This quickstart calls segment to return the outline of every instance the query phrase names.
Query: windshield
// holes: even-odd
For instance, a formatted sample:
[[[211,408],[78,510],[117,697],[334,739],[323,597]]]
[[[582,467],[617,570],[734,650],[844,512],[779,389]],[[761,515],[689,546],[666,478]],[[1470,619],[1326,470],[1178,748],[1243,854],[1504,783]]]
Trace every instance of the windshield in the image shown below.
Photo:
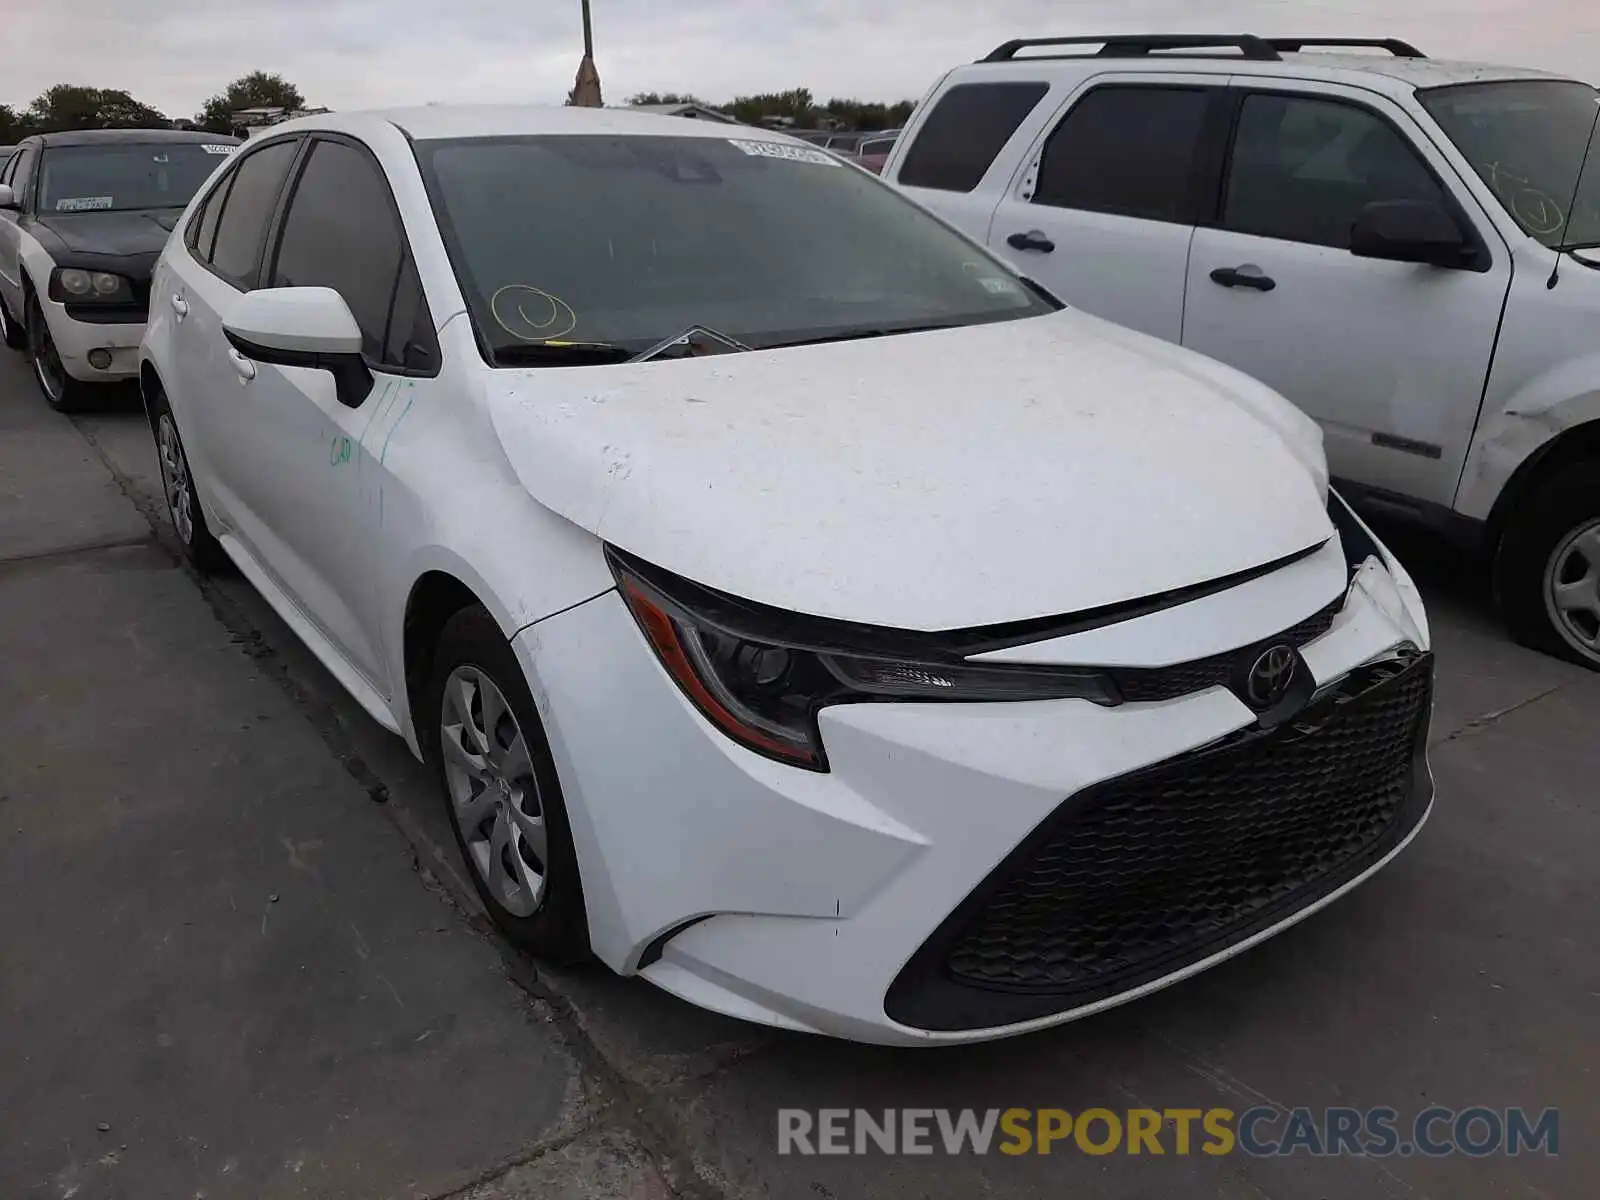
[[[1419,92],[1419,99],[1525,231],[1552,249],[1600,245],[1600,147],[1590,154],[1581,187],[1577,177],[1597,116],[1597,91],[1590,85],[1573,81],[1533,80],[1452,86]]]
[[[184,207],[220,161],[236,147],[220,142],[216,144],[179,142],[125,143],[89,146],[50,147],[42,154],[38,211],[54,213]]]
[[[820,149],[721,137],[575,135],[423,141],[416,146],[433,204],[483,341],[509,363],[530,343],[598,343],[640,352],[692,325],[706,326],[757,349],[793,342],[1011,319],[1054,311],[1007,268],[869,176]]]

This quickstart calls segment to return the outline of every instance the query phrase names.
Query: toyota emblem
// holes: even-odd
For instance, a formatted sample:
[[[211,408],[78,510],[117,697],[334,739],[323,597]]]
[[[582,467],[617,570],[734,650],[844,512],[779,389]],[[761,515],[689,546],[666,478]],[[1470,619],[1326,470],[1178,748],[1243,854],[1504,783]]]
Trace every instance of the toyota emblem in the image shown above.
[[[1281,644],[1272,646],[1260,654],[1251,667],[1246,678],[1246,697],[1250,704],[1259,710],[1266,710],[1282,700],[1294,678],[1297,665],[1296,653],[1291,646]]]

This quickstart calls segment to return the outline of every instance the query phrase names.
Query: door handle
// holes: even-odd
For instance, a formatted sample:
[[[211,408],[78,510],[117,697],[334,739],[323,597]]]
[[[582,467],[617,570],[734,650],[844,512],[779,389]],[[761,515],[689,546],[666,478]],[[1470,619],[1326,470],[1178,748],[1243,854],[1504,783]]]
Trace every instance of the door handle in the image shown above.
[[[240,354],[237,350],[230,348],[228,352],[229,358],[240,378],[242,383],[248,383],[256,377],[257,368],[254,362]]]
[[[171,306],[178,319],[181,321],[189,313],[189,307],[185,299],[181,295],[175,294],[170,299]]]
[[[1055,248],[1055,243],[1041,231],[1034,230],[1023,233],[1013,233],[1006,239],[1008,244],[1015,249],[1036,251],[1044,253],[1051,253]]]
[[[1271,292],[1276,286],[1275,280],[1261,273],[1259,268],[1251,265],[1247,265],[1237,268],[1217,268],[1210,272],[1210,277],[1213,282],[1226,287],[1243,287],[1264,292]]]

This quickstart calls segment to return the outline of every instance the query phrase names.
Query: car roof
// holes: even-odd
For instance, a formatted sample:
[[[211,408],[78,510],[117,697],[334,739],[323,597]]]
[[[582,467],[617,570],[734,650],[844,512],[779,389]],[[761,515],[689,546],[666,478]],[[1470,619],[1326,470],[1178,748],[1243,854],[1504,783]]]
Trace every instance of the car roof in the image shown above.
[[[438,105],[415,108],[341,114],[342,118],[372,119],[390,122],[415,140],[530,135],[592,134],[726,138],[780,142],[793,141],[785,134],[756,127],[640,112],[624,108],[596,108],[538,105]],[[275,128],[319,128],[318,118],[310,116]]]
[[[1121,56],[1086,53],[1020,56],[999,61],[973,63],[957,70],[956,76],[966,78],[992,73],[1007,79],[1038,78],[1040,70],[1092,68],[1095,73],[1162,71],[1166,70],[1323,80],[1385,90],[1406,91],[1471,83],[1525,80],[1559,80],[1571,78],[1535,69],[1442,59],[1401,57],[1383,53],[1303,51],[1281,54],[1277,60],[1249,59],[1236,54],[1185,54],[1173,52]]]
[[[145,129],[108,129],[53,132],[36,135],[29,141],[36,141],[45,147],[84,146],[130,144],[176,143],[238,144],[239,138],[202,131],[201,130]]]

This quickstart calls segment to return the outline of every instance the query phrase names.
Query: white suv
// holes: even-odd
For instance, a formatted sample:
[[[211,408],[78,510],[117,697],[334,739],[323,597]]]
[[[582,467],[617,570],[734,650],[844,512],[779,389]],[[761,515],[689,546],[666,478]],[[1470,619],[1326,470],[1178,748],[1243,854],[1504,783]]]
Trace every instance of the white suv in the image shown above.
[[[885,167],[883,177],[1003,255],[1070,304],[1229,363],[1277,389],[1323,425],[1331,471],[1348,496],[1419,517],[1493,557],[1497,593],[1511,629],[1522,641],[1600,669],[1600,161],[1585,164],[1598,114],[1593,86],[1532,71],[1432,61],[1402,41],[1183,36],[1018,39],[944,76],[918,107]],[[1357,52],[1302,52],[1309,45]]]

